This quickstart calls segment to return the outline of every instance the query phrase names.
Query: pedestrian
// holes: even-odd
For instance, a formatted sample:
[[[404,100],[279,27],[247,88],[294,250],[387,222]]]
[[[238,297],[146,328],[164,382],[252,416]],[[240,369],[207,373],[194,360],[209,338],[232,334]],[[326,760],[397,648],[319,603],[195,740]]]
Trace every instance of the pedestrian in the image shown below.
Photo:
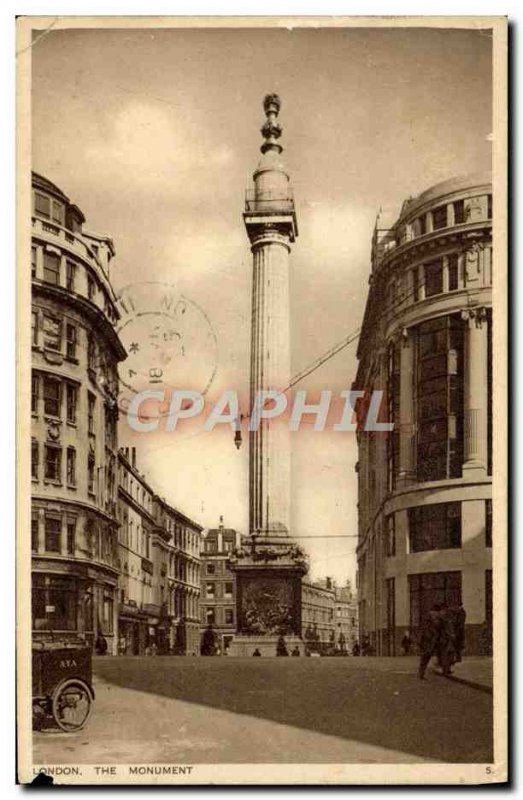
[[[406,656],[410,654],[412,642],[411,641],[410,636],[408,632],[406,632],[403,637],[401,643],[401,647],[403,651],[403,654]]]
[[[300,657],[300,651],[298,647],[299,646],[295,646],[291,653],[291,656],[294,657]]]
[[[441,606],[436,603],[429,612],[421,626],[420,637],[420,659],[418,671],[419,680],[424,680],[426,669],[432,657],[439,654],[440,634],[442,625]]]
[[[95,644],[95,651],[97,655],[104,655],[107,653],[108,645],[106,640],[104,636],[99,632]]]
[[[354,657],[356,657],[360,656],[360,646],[358,641],[355,641],[352,648],[352,653]]]
[[[453,613],[451,609],[444,607],[441,611],[441,621],[438,644],[437,648],[438,660],[442,670],[442,674],[446,676],[452,674],[451,667],[456,662],[455,642]]]
[[[462,604],[458,604],[451,609],[454,632],[454,640],[455,658],[456,662],[462,662],[462,654],[465,643],[465,634],[466,612]]]
[[[257,648],[256,648],[253,653],[253,657],[261,657],[261,653],[259,649]]]
[[[277,642],[276,655],[281,657],[288,656],[288,652],[283,635],[281,633]]]

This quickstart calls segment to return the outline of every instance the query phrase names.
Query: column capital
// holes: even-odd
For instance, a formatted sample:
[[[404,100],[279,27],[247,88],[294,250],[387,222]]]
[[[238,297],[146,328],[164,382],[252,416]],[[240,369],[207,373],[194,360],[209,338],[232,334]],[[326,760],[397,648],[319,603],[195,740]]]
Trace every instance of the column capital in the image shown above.
[[[461,310],[461,320],[468,321],[470,326],[475,325],[476,328],[482,328],[487,318],[487,308],[483,306],[480,306]]]

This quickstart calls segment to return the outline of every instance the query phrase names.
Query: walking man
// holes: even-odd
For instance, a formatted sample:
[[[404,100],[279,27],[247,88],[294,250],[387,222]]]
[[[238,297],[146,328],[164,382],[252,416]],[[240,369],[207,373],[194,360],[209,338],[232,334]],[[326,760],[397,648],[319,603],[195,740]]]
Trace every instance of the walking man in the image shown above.
[[[441,607],[437,604],[435,604],[423,622],[421,627],[420,638],[420,660],[418,674],[420,680],[424,680],[426,669],[431,658],[438,653],[438,649],[440,644],[440,636],[442,625]]]

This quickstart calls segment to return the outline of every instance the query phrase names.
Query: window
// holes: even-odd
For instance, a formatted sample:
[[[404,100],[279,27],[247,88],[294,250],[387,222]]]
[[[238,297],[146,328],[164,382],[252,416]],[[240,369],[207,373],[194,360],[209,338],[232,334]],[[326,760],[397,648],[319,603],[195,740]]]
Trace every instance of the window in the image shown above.
[[[207,608],[205,612],[205,619],[207,624],[214,624],[216,620],[215,619],[215,612],[214,608]]]
[[[88,491],[91,495],[95,493],[95,460],[93,455],[89,454],[88,457]]]
[[[68,383],[66,385],[66,395],[67,417],[67,422],[71,424],[75,424],[77,417],[77,400],[78,394],[76,385]]]
[[[45,522],[45,550],[48,552],[61,552],[61,518],[46,517]]]
[[[44,394],[44,411],[45,415],[61,418],[61,385],[59,379],[45,376],[44,379],[43,396]]]
[[[111,597],[105,596],[103,603],[103,633],[109,635],[113,633],[114,617],[113,613],[114,609],[114,602]]]
[[[91,275],[87,275],[88,300],[94,301],[96,289],[96,285],[94,280]]]
[[[448,257],[448,287],[449,291],[454,291],[458,289],[458,258],[457,254],[453,254]]]
[[[31,381],[31,413],[37,416],[38,412],[39,392],[39,376],[33,373]]]
[[[31,520],[31,549],[34,553],[39,551],[39,527],[38,516],[34,516]]]
[[[447,227],[447,206],[441,206],[433,210],[432,214],[433,220],[433,230],[438,230]]]
[[[51,198],[38,192],[34,192],[34,209],[35,215],[50,219],[51,213]]]
[[[91,435],[95,435],[94,420],[96,397],[92,393],[88,393],[88,433]]]
[[[386,517],[386,532],[387,536],[386,547],[386,553],[388,557],[392,557],[396,555],[396,544],[395,521],[395,514],[393,513]]]
[[[31,326],[32,333],[31,338],[32,346],[38,346],[38,311],[32,311],[31,316]]]
[[[433,550],[461,548],[461,504],[458,502],[437,504],[409,509],[408,515],[409,519],[409,529],[410,549],[411,553]]]
[[[64,205],[58,201],[52,200],[52,220],[60,225],[64,225]]]
[[[76,357],[77,331],[75,326],[70,323],[66,323],[66,354],[67,358],[71,359],[75,359]]]
[[[96,350],[94,338],[91,333],[88,336],[88,342],[87,363],[88,369],[94,370],[96,366]]]
[[[224,588],[224,597],[229,599],[232,598],[233,594],[233,583],[231,582],[226,582]]]
[[[66,453],[66,462],[67,482],[68,486],[76,486],[76,451],[74,447],[68,447]]]
[[[45,445],[45,479],[57,483],[61,483],[61,463],[62,451],[61,447],[53,445]]]
[[[34,479],[38,479],[39,457],[39,445],[37,441],[33,439],[31,443],[31,477]]]
[[[216,553],[217,551],[217,543],[215,539],[211,539],[213,540],[208,540],[205,542],[205,546],[204,548],[205,552]]]
[[[66,289],[74,293],[75,287],[76,265],[73,261],[67,260],[66,263]]]
[[[492,500],[488,499],[485,503],[486,520],[485,531],[485,546],[492,548]]]
[[[213,598],[214,598],[215,594],[215,584],[213,583],[206,583],[206,597]]]
[[[35,279],[37,275],[37,248],[33,245],[31,248],[31,275],[32,279]]]
[[[72,577],[38,574],[33,574],[32,601],[33,630],[75,631],[77,626],[78,591],[76,578]],[[92,631],[92,624],[89,620],[91,607],[87,604],[93,600],[89,594],[86,598],[85,614],[87,629]]]
[[[76,522],[72,521],[67,521],[67,553],[74,556],[75,550]]]
[[[417,405],[417,476],[419,481],[425,481],[461,477],[463,454],[463,363],[464,323],[458,314],[426,321],[417,327]]]
[[[60,258],[57,254],[45,251],[44,250],[43,276],[45,281],[54,285],[60,285]]]
[[[233,548],[234,542],[230,539],[225,539],[224,542],[224,551],[227,552],[231,552]]]
[[[425,297],[427,298],[439,294],[443,292],[443,268],[442,261],[441,259],[424,265],[425,279]]]
[[[400,405],[400,384],[401,370],[400,366],[401,356],[401,345],[398,341],[389,345],[388,358],[388,381],[387,385],[388,415],[388,421],[393,424],[393,429],[387,435],[387,452],[388,486],[390,492],[394,489],[399,469],[399,461],[400,439],[399,429]],[[370,440],[373,446],[373,440]]]
[[[47,313],[44,313],[43,326],[43,345],[45,349],[61,352],[62,338],[62,324],[60,319]]]
[[[464,200],[460,200],[455,202],[454,203],[454,218],[455,224],[461,224],[465,222]]]
[[[458,570],[451,572],[425,573],[409,576],[410,610],[410,620],[411,636],[418,629],[426,618],[429,612],[435,604],[453,606],[461,604],[461,574]]]
[[[234,623],[234,613],[233,609],[225,609],[224,615],[225,617],[225,624],[230,625]]]
[[[208,563],[206,566],[206,570],[207,574],[212,575],[214,575],[216,571],[216,569],[215,564]]]

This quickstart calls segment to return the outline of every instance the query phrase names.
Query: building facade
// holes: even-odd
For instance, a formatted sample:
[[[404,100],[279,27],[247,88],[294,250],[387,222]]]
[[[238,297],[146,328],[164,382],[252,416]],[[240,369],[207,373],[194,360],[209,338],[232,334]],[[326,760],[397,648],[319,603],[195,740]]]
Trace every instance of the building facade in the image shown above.
[[[372,242],[372,273],[358,351],[359,366],[353,388],[364,393],[358,402],[362,420],[372,390],[384,391],[381,420],[393,425],[393,431],[366,431],[361,423],[358,428],[358,486],[359,496],[358,585],[360,637],[368,637],[377,654],[398,655],[400,641],[407,630],[415,641],[426,613],[436,603],[452,606],[462,602],[466,612],[466,653],[489,652],[492,621],[492,517],[491,494],[492,458],[492,290],[492,195],[490,175],[450,179],[404,202],[398,219],[389,227],[378,220]]]
[[[335,590],[334,583],[329,577],[325,579],[313,582],[302,580],[301,610],[301,624],[302,636],[307,652],[334,653],[336,644],[335,609]]]
[[[236,631],[236,580],[234,572],[229,568],[229,560],[234,550],[241,547],[242,537],[240,533],[233,529],[224,527],[222,517],[218,528],[208,529],[202,541],[201,560],[201,636],[209,625],[213,627],[215,633],[216,645],[221,654],[225,654]]]
[[[337,650],[349,654],[353,652],[354,645],[359,641],[358,606],[357,596],[353,591],[350,581],[347,581],[346,585],[342,587],[335,586],[335,641]]]
[[[137,469],[135,450],[120,449],[118,456],[118,517],[120,525],[119,530],[119,653],[130,655],[142,655],[155,641],[155,627],[159,621],[157,615],[147,612],[153,605],[154,591],[153,584],[154,568],[152,558],[152,548],[153,530],[155,526],[154,507],[154,492]]]
[[[159,654],[195,654],[199,652],[200,537],[202,528],[169,504],[155,493],[137,467],[135,448],[126,448],[119,451],[119,503],[118,514],[120,523],[119,546],[119,653],[141,655],[155,651]]]
[[[32,499],[31,543],[32,551],[32,623],[35,636],[85,637],[92,644],[100,632],[107,640],[109,652],[117,652],[118,595],[117,440],[118,363],[127,356],[114,328],[119,317],[109,277],[109,264],[115,252],[110,238],[85,232],[83,214],[57,186],[34,172],[32,178],[32,225],[31,258],[32,298],[32,360],[31,429]]]

